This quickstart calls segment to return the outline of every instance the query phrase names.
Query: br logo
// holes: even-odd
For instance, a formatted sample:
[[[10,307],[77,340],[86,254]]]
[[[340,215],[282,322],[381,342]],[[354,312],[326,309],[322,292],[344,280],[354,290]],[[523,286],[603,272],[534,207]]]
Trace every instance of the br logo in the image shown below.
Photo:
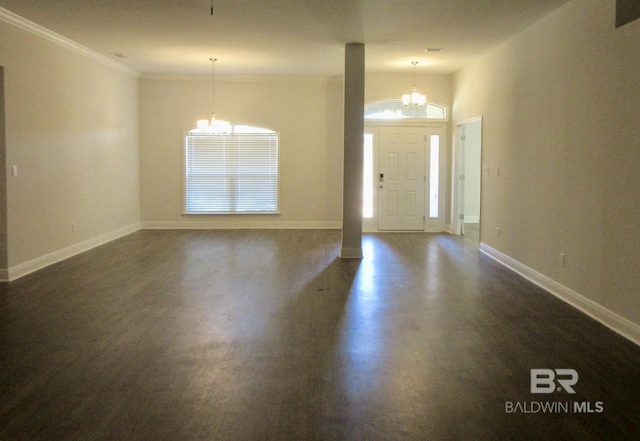
[[[530,390],[532,394],[548,394],[557,391],[559,392],[563,390],[573,395],[576,391],[571,387],[578,383],[579,376],[576,370],[572,369],[531,369],[530,379],[531,378]]]

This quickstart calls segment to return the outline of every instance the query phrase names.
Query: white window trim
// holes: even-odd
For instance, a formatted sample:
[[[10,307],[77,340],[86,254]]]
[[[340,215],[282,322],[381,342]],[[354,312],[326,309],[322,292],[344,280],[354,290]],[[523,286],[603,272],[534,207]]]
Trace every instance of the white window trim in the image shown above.
[[[437,102],[429,101],[424,105],[429,106],[434,106],[443,109],[444,113],[444,118],[439,118],[417,117],[413,118],[409,117],[391,118],[377,118],[365,115],[366,122],[377,121],[384,123],[396,125],[399,122],[408,122],[421,123],[430,122],[434,123],[449,122],[449,111],[448,106]],[[401,99],[383,99],[381,100],[372,101],[365,104],[365,112],[367,107],[376,104],[386,103],[403,106]]]

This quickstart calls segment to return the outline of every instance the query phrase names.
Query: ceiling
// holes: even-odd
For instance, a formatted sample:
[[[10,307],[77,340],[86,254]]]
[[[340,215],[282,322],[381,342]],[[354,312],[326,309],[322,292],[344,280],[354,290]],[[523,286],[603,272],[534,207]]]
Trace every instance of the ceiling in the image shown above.
[[[351,42],[365,43],[367,72],[412,72],[411,60],[418,60],[418,73],[452,73],[569,1],[567,0],[213,0],[213,17],[209,0],[0,0],[1,7],[143,73],[210,73],[210,57],[217,57],[216,72],[226,74],[340,75],[343,71],[344,44]],[[441,48],[442,52],[425,52],[430,48]],[[124,54],[129,58],[118,58],[115,54]]]

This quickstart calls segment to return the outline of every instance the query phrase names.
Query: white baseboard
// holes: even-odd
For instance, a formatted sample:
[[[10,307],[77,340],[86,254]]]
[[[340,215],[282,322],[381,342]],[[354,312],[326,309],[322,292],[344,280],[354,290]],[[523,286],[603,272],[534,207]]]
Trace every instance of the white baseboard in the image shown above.
[[[339,257],[342,259],[362,259],[363,257],[363,252],[362,248],[342,248]]]
[[[449,231],[445,229],[437,228],[426,228],[423,230],[380,230],[373,228],[363,228],[362,233],[392,233],[396,234],[417,233],[448,233]]]
[[[130,234],[140,229],[140,224],[136,223],[119,229],[93,238],[71,246],[40,257],[7,269],[0,270],[0,281],[6,282],[15,280],[26,275],[91,249]]]
[[[140,224],[142,229],[340,229],[342,225],[341,221],[253,221],[249,220],[245,221],[241,220],[212,220],[210,221],[144,221]]]
[[[601,323],[617,333],[640,346],[640,326],[561,284],[485,244],[486,243],[480,243],[480,251],[506,267],[522,276],[585,314]]]

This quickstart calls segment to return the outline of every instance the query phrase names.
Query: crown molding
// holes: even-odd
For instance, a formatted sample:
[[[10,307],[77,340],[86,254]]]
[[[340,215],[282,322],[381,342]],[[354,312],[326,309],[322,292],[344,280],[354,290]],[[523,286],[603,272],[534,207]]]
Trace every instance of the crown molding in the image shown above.
[[[88,48],[74,41],[30,21],[12,12],[0,7],[0,20],[21,29],[64,47],[95,61],[126,74],[140,76],[139,72]]]

